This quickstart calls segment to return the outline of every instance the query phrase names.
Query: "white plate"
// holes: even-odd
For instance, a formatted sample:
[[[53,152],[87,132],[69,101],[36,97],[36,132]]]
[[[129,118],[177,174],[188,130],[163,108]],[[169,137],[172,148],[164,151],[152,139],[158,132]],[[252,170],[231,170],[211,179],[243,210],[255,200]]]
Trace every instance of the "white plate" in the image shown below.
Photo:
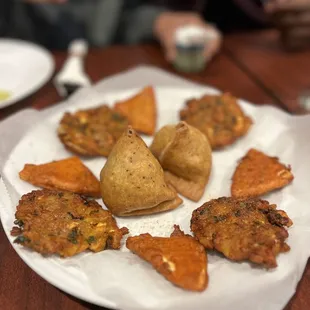
[[[310,149],[307,137],[300,132],[309,132],[309,117],[292,117],[273,107],[257,107],[240,100],[243,109],[253,118],[255,124],[248,135],[223,151],[214,152],[212,174],[203,199],[196,204],[184,198],[184,205],[172,211],[157,215],[123,219],[117,218],[118,226],[128,226],[132,235],[148,232],[154,235],[165,236],[169,235],[175,222],[188,233],[191,212],[207,200],[221,196],[229,195],[230,179],[237,161],[251,147],[256,147],[269,154],[280,156],[282,162],[291,164],[295,178],[293,184],[268,196],[268,200],[286,211],[295,223],[289,230],[290,235],[288,242],[292,249],[287,253],[279,255],[277,259],[279,265],[276,269],[268,271],[261,268],[254,268],[247,262],[235,263],[215,254],[208,254],[209,287],[202,293],[192,293],[173,286],[147,264],[131,253],[124,247],[119,251],[108,250],[96,254],[84,253],[68,259],[62,259],[53,256],[47,258],[13,243],[14,238],[9,235],[18,201],[21,195],[33,190],[33,186],[19,179],[18,173],[26,163],[42,163],[71,156],[56,137],[57,125],[64,111],[90,107],[105,102],[109,104],[134,94],[137,90],[124,91],[101,95],[95,91],[85,96],[76,96],[74,106],[63,105],[63,110],[52,115],[30,130],[13,150],[3,170],[4,183],[0,181],[0,212],[4,230],[17,253],[32,269],[53,285],[77,297],[98,305],[118,309],[135,310],[150,309],[154,310],[169,309],[187,310],[214,309],[219,310],[234,309],[245,310],[252,309],[281,310],[292,295],[303,271],[310,253],[309,237],[310,210],[308,206],[310,181],[308,175],[310,163],[307,159]],[[207,92],[213,92],[209,89],[191,89],[155,88],[158,105],[158,128],[168,123],[178,122],[178,112],[183,106],[186,99],[199,96]],[[98,176],[105,161],[102,157],[93,159],[83,159],[84,163]],[[147,137],[146,142],[150,143],[151,139]]]
[[[3,108],[12,104],[13,104],[34,92],[44,85],[50,78],[54,71],[54,61],[52,56],[48,51],[37,45],[25,41],[6,39],[0,39],[0,91],[6,91],[10,93],[10,97],[5,100],[0,100],[0,108]]]

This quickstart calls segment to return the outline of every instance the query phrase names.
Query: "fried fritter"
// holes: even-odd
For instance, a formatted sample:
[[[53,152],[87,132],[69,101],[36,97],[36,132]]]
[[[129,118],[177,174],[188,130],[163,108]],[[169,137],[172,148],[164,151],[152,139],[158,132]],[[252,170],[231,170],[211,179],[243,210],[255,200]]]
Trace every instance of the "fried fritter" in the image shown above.
[[[184,234],[175,224],[175,229],[169,238],[157,237],[153,237],[149,234],[144,234],[133,237],[128,237],[126,244],[126,247],[143,259],[152,264],[152,266],[168,280],[177,286],[187,290],[196,291],[202,291],[206,289],[208,283],[207,266],[207,256],[203,246],[191,236]]]
[[[69,113],[65,113],[58,128],[58,135],[63,144],[70,150],[78,154],[86,156],[108,156],[110,152],[117,140],[126,129],[128,125],[128,122],[126,118],[117,112],[112,110],[108,106],[104,105],[91,109],[78,111],[73,114]]]
[[[256,199],[242,199],[221,197],[223,198],[212,200],[204,204],[193,212],[191,222],[191,229],[195,236],[206,249],[214,249],[222,253],[228,258],[235,261],[239,261],[246,260],[272,268],[277,266],[276,257],[279,253],[289,251],[290,247],[284,242],[288,236],[288,232],[283,226],[291,226],[292,222],[284,211],[276,210],[276,205],[270,205],[267,201]]]
[[[238,103],[236,98],[227,93],[220,95],[206,95],[199,99],[191,99],[186,102],[186,108],[180,111],[180,119],[197,128],[207,136],[213,149],[220,148],[233,143],[240,137],[246,134],[252,124],[252,120],[244,114]]]
[[[78,157],[71,157],[69,158],[40,165],[26,164],[23,169],[19,174],[21,179],[39,187],[54,190],[63,190],[97,198],[101,197],[99,181],[87,167],[83,163]]]
[[[32,249],[44,255],[51,254],[57,254],[63,257],[69,257],[89,249],[94,252],[98,252],[107,248],[112,249],[119,249],[122,236],[128,232],[127,228],[123,228],[119,229],[114,218],[109,211],[103,210],[101,206],[95,201],[90,201],[79,195],[68,192],[53,191],[44,189],[35,191],[22,196],[15,215],[16,219],[14,223],[20,227],[14,226],[10,234],[17,236],[14,242]]]
[[[242,158],[235,171],[232,180],[231,193],[233,197],[254,197],[262,195],[274,190],[279,189],[291,183],[294,177],[289,166],[287,167],[279,162],[278,157],[270,157],[255,149],[250,149],[246,155]]]
[[[156,106],[156,101],[154,92],[153,87],[149,86],[144,88],[141,92],[130,98],[121,102],[115,103],[115,110],[123,115],[128,118],[130,125],[137,131],[149,135],[153,135],[155,131],[156,125],[156,119],[157,115]]]

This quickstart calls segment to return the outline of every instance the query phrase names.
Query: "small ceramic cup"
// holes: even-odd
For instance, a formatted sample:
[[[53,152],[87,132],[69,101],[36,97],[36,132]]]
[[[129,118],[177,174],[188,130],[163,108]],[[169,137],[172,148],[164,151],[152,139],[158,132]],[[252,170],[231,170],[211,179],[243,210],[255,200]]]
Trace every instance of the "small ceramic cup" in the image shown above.
[[[207,62],[208,57],[206,57],[205,52],[206,47],[210,40],[218,39],[218,34],[215,29],[209,28],[201,27],[194,25],[187,25],[178,28],[175,34],[176,57],[173,63],[174,66],[178,71],[190,73],[195,73],[200,72],[204,70]]]

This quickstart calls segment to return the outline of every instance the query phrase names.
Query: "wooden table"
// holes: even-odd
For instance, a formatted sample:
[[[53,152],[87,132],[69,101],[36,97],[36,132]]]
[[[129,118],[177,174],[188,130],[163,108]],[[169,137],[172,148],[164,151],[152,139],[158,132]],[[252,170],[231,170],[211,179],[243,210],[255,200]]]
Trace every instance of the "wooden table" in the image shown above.
[[[306,58],[310,59],[310,51],[287,56],[278,46],[273,33],[267,32],[266,33],[233,35],[225,38],[223,51],[212,61],[202,74],[183,74],[182,76],[201,83],[210,85],[231,92],[235,95],[241,97],[257,104],[273,104],[291,112],[301,112],[294,97],[300,89],[306,86],[309,63],[305,65]],[[79,300],[62,292],[46,282],[25,265],[12,248],[7,239],[0,223],[0,306],[2,310],[38,309],[43,310],[66,309],[104,309]],[[129,47],[114,46],[106,49],[92,50],[86,60],[86,69],[93,81],[97,81],[103,78],[135,66],[144,64],[157,66],[171,72],[175,72],[165,61],[159,47],[154,45],[142,45]],[[60,100],[51,82],[50,82],[35,94],[19,103],[0,111],[0,120],[26,107],[33,107],[39,109],[49,106]],[[309,263],[295,295],[284,310],[310,310],[310,265]],[[66,54],[62,52],[55,52],[56,69],[59,70],[64,61]],[[288,56],[289,62],[285,61]],[[293,84],[291,78],[295,79]]]
[[[310,50],[306,50],[293,53],[289,53],[284,50],[278,40],[278,32],[273,30],[259,32],[253,35],[247,33],[236,34],[226,37],[224,43],[225,51],[231,60],[235,62],[238,66],[268,94],[269,94],[278,105],[289,112],[296,113],[304,113],[303,109],[299,106],[297,98],[306,88],[310,89],[310,79],[309,75],[310,69]]]

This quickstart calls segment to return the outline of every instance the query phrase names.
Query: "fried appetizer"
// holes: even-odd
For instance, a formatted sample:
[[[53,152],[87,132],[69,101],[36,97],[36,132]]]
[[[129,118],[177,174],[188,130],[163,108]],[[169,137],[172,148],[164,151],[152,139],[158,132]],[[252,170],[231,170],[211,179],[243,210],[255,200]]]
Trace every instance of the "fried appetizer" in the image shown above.
[[[100,185],[99,181],[87,167],[82,162],[78,157],[71,157],[69,158],[40,165],[26,164],[23,169],[19,174],[21,179],[39,187],[54,190],[62,190],[97,198],[101,198],[100,189]]]
[[[234,173],[232,180],[231,193],[233,197],[254,197],[262,195],[277,189],[279,189],[291,183],[294,177],[289,166],[287,167],[279,162],[278,157],[270,157],[255,149],[250,149],[248,152],[238,165]]]
[[[101,192],[103,201],[110,211],[114,214],[120,216],[127,216],[149,214],[161,212],[177,208],[183,201],[178,197],[176,192],[165,183],[163,169],[142,140],[130,126],[128,129],[117,142],[106,162],[101,172],[100,179]]]
[[[155,131],[157,114],[156,109],[156,103],[154,91],[152,87],[148,86],[139,93],[133,97],[124,101],[115,104],[115,110],[123,115],[128,118],[130,125],[137,131],[149,135],[153,135]]]
[[[58,128],[58,135],[63,144],[71,151],[84,156],[108,156],[112,148],[119,137],[126,129],[128,125],[127,119],[123,116],[115,111],[111,110],[108,106],[104,105],[99,107],[91,109],[78,111],[72,114],[70,113],[65,113]]]
[[[204,247],[190,235],[185,235],[175,224],[175,231],[171,234],[170,238],[157,237],[153,237],[149,234],[144,234],[133,237],[128,237],[126,244],[127,248],[140,257],[148,262],[161,274],[169,281],[178,286],[184,289],[194,291],[202,291],[206,289],[208,283],[207,266],[207,256]]]
[[[94,252],[102,251],[107,248],[110,249],[119,249],[122,236],[128,232],[127,228],[123,228],[119,229],[114,218],[109,211],[103,210],[101,206],[95,201],[90,201],[82,196],[68,192],[52,191],[44,189],[35,191],[22,196],[15,215],[16,219],[15,224],[20,227],[14,226],[10,234],[17,237],[14,242],[32,249],[44,255],[53,254],[57,254],[63,257],[69,257],[89,249]]]
[[[221,197],[223,198],[212,200],[204,204],[193,212],[191,222],[191,229],[200,243],[204,245],[206,249],[214,249],[222,253],[228,258],[235,261],[249,260],[251,262],[263,265],[268,268],[272,268],[277,266],[276,257],[279,253],[289,251],[290,247],[284,242],[288,236],[288,232],[283,226],[291,226],[292,222],[284,211],[280,210],[276,210],[276,205],[270,205],[267,201],[256,199],[242,199]]]
[[[202,196],[209,179],[211,168],[211,157],[212,153],[210,145],[205,135],[197,129],[189,125],[185,122],[180,122],[177,126],[171,125],[164,126],[156,135],[150,149],[154,155],[159,161],[164,170],[166,182],[174,187],[178,193],[194,201],[198,201]]]
[[[245,135],[248,131],[252,123],[251,119],[244,114],[238,103],[236,98],[227,93],[220,95],[206,95],[199,99],[194,99],[186,101],[186,108],[180,111],[180,118],[188,123],[188,124],[197,128],[207,136],[213,149],[220,148],[232,144],[240,137]]]

